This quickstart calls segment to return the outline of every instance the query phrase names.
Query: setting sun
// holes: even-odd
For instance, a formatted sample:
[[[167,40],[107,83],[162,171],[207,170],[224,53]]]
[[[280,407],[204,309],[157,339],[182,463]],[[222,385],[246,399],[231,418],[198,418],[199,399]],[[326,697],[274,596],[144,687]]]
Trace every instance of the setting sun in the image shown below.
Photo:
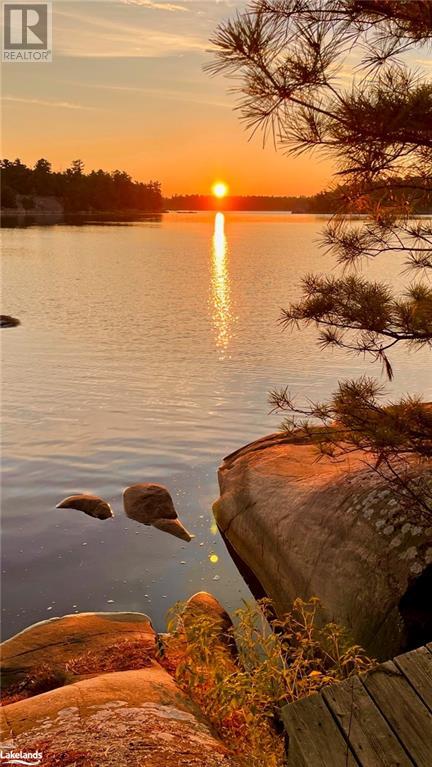
[[[213,185],[212,190],[212,192],[214,196],[220,199],[226,196],[228,192],[228,185],[223,182],[217,182]]]

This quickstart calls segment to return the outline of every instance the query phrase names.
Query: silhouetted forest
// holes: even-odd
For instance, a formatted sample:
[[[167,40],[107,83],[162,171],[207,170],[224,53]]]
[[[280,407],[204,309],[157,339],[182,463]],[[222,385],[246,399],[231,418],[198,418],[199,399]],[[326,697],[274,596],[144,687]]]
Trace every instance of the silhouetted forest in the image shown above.
[[[165,208],[169,210],[218,210],[253,211],[288,211],[294,213],[308,213],[321,214],[334,213],[342,209],[361,214],[363,210],[357,194],[347,186],[340,186],[333,190],[320,192],[311,196],[228,196],[221,200],[211,195],[176,195],[165,199]],[[413,201],[411,212],[422,214],[432,213],[432,196],[423,192],[420,184],[418,198]],[[380,180],[376,180],[377,189],[381,188]],[[397,189],[394,197],[395,205],[397,202]]]
[[[145,183],[134,181],[126,172],[118,170],[107,172],[102,170],[92,171],[86,174],[82,160],[74,160],[70,167],[61,172],[54,172],[49,161],[42,158],[36,162],[33,168],[28,167],[18,159],[12,161],[5,159],[0,162],[1,174],[2,208],[24,207],[30,211],[35,205],[34,196],[53,197],[59,200],[66,212],[97,211],[121,211],[132,210],[144,212],[161,212],[163,205],[163,201],[160,184],[156,180]]]
[[[336,203],[333,194],[329,192],[322,192],[314,196],[309,197],[305,196],[229,196],[221,200],[211,195],[175,195],[165,200],[165,207],[170,210],[215,210],[258,211],[289,211],[296,213],[320,212],[325,213],[334,211]]]

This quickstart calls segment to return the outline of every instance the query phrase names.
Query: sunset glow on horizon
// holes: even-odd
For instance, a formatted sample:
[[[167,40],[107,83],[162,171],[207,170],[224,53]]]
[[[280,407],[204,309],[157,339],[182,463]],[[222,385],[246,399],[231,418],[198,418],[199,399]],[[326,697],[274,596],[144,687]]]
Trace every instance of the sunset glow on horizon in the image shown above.
[[[17,157],[32,167],[41,156],[49,159],[55,171],[64,172],[77,157],[85,163],[85,172],[122,169],[138,181],[159,180],[165,197],[174,194],[207,194],[215,181],[223,181],[228,173],[234,178],[236,195],[268,195],[313,194],[325,187],[330,176],[330,163],[323,159],[283,157],[269,144],[263,148],[259,138],[251,142],[234,109],[236,101],[224,76],[211,79],[203,68],[211,59],[207,41],[218,25],[243,4],[238,0],[218,2],[211,0],[183,0],[179,3],[118,0],[58,0],[53,17],[53,61],[49,65],[29,64],[23,67],[8,63],[4,64],[3,95],[4,119],[3,156],[13,160]]]
[[[215,197],[219,199],[220,199],[224,198],[227,194],[229,190],[227,184],[224,182],[218,181],[220,182],[215,182],[212,187],[212,192]]]

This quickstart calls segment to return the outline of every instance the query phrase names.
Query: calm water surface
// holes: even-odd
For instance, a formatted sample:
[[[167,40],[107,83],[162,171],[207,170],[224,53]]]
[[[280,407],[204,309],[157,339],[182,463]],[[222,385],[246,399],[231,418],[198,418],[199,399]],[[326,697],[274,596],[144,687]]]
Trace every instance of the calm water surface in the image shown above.
[[[217,469],[223,456],[243,444],[277,429],[279,418],[268,415],[267,394],[271,387],[286,384],[296,393],[322,399],[332,391],[339,377],[381,372],[367,362],[337,353],[321,353],[314,344],[314,330],[283,334],[277,324],[279,310],[298,295],[300,278],[306,271],[328,272],[334,263],[321,252],[316,242],[324,221],[308,216],[237,214],[164,215],[163,222],[113,226],[62,226],[3,230],[3,313],[20,317],[22,326],[1,332],[3,363],[3,629],[5,637],[38,620],[75,611],[98,610],[135,610],[148,612],[160,630],[169,605],[201,589],[211,590],[231,610],[249,596],[215,529],[210,506],[218,494]],[[172,492],[181,519],[197,537],[189,544],[129,520],[122,513],[121,494],[125,486],[140,481],[164,482]],[[395,383],[388,391],[396,395],[408,389],[432,399],[428,353],[394,353]],[[113,504],[115,520],[100,522],[73,510],[55,510],[56,503],[67,495],[82,491],[96,492]],[[367,269],[367,275],[398,283],[400,263],[388,256]]]

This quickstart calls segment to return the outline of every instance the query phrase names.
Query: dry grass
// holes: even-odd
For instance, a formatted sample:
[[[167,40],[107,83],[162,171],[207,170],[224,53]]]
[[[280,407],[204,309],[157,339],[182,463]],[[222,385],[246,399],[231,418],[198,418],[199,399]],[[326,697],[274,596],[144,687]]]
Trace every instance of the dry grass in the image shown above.
[[[31,671],[19,682],[10,686],[4,690],[1,699],[1,705],[4,706],[57,688],[74,681],[74,676],[138,669],[150,666],[155,653],[144,646],[140,639],[119,641],[112,645],[95,650],[91,650],[76,656],[61,667],[53,668],[46,664],[42,664]]]
[[[42,664],[32,669],[20,682],[11,685],[2,693],[1,702],[2,707],[23,699],[52,690],[67,684],[68,680],[68,676],[65,669],[52,668],[47,664]]]
[[[318,600],[314,598],[307,603],[297,599],[291,612],[277,620],[267,599],[256,605],[247,605],[236,613],[237,620],[234,635],[239,651],[238,661],[234,662],[232,654],[227,650],[226,638],[221,633],[221,626],[216,617],[198,613],[193,620],[183,621],[184,604],[177,606],[172,615],[169,628],[174,635],[186,636],[187,644],[185,656],[177,668],[176,677],[180,685],[196,702],[242,767],[262,767],[264,758],[266,767],[282,767],[284,763],[284,745],[279,716],[280,706],[317,692],[325,685],[335,683],[371,668],[373,664],[360,647],[350,644],[344,631],[333,623],[320,628],[317,620]]]
[[[82,675],[115,671],[122,671],[138,669],[150,666],[152,658],[154,655],[154,650],[150,651],[144,646],[141,639],[119,641],[114,644],[95,651],[88,651],[70,660],[66,665],[66,670],[75,675]]]

